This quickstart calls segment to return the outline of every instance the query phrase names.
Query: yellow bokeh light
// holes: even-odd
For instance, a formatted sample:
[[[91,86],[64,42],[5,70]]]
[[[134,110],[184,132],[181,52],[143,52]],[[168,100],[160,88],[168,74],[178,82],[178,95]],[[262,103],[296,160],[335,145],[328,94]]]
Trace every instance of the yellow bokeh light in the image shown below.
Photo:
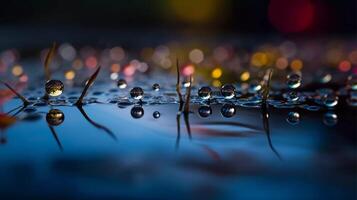
[[[12,69],[12,72],[14,76],[20,76],[23,72],[23,68],[19,65],[15,65]]]
[[[256,54],[255,52],[251,58],[251,63],[253,66],[260,67],[267,65],[268,61],[268,57],[267,54],[266,54],[262,52],[256,52]]]
[[[299,59],[295,59],[291,62],[290,66],[291,64],[291,69],[295,71],[300,71],[303,67],[303,62]]]
[[[222,1],[218,0],[192,0],[188,1],[178,0],[168,0],[171,12],[168,14],[172,15],[172,14],[176,15],[175,18],[189,23],[206,23],[212,20],[216,20],[218,18],[223,17],[218,15],[218,11],[224,9],[226,4]]]
[[[65,73],[65,78],[68,80],[73,80],[75,77],[75,72],[72,70],[70,70]]]
[[[222,84],[220,80],[213,80],[212,85],[215,87],[221,87]]]
[[[250,73],[247,71],[246,71],[242,73],[240,77],[241,81],[245,81],[249,80],[250,76]]]
[[[220,68],[216,68],[212,71],[211,76],[216,79],[221,77],[222,75],[222,69]]]

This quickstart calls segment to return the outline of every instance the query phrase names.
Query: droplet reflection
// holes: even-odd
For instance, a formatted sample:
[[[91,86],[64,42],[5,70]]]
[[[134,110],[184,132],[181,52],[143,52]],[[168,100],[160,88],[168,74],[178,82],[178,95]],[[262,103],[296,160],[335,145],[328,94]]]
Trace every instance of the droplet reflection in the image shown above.
[[[288,116],[286,120],[289,124],[294,125],[298,124],[300,120],[300,114],[297,112],[290,112],[289,111]]]
[[[212,114],[212,110],[210,106],[206,105],[202,105],[198,108],[198,112],[201,117],[205,118],[211,115]]]
[[[137,119],[141,118],[144,114],[144,109],[140,106],[134,106],[131,110],[131,116],[136,119]]]
[[[49,125],[53,126],[57,126],[61,124],[62,122],[63,124],[64,118],[64,114],[61,110],[57,109],[51,109],[46,115],[46,120]]]
[[[323,123],[328,126],[333,126],[337,124],[338,120],[338,118],[336,114],[332,112],[327,112],[326,114],[325,112],[323,119]]]
[[[224,104],[221,109],[221,113],[224,117],[228,118],[233,117],[236,113],[236,107],[232,104]]]

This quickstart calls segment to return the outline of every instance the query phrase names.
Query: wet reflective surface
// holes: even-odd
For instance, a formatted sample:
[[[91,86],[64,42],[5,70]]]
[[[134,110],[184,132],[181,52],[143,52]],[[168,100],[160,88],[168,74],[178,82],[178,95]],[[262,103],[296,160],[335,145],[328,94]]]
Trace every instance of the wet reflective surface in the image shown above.
[[[191,104],[189,114],[177,116],[178,104],[145,104],[145,96],[142,105],[118,99],[122,103],[94,103],[102,97],[91,94],[84,99],[88,104],[79,107],[62,104],[60,99],[52,99],[53,105],[42,105],[32,106],[22,109],[20,99],[15,99],[4,104],[3,109],[9,116],[16,115],[16,121],[7,120],[8,124],[2,126],[0,153],[1,195],[5,197],[38,197],[75,198],[79,196],[83,198],[109,197],[114,198],[131,198],[176,199],[184,197],[197,198],[237,199],[247,197],[262,198],[268,196],[272,198],[289,198],[293,192],[297,198],[350,198],[355,195],[356,179],[356,137],[355,110],[338,103],[338,109],[332,110],[320,109],[311,111],[302,106],[291,108],[280,108],[281,103],[269,100],[271,105],[267,107],[253,106],[245,107],[237,103],[228,102],[209,105]],[[24,191],[21,193],[15,192],[20,188]],[[324,191],[318,194],[314,191]],[[248,103],[260,102],[255,100]]]

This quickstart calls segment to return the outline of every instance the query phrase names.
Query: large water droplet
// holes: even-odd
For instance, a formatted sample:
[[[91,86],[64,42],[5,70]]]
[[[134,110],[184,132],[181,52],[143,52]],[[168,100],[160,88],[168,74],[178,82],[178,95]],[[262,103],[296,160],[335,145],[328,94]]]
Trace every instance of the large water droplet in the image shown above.
[[[155,111],[154,113],[153,111],[153,117],[156,119],[160,118],[161,115],[159,111]]]
[[[57,109],[51,109],[46,115],[46,120],[49,125],[53,126],[57,126],[61,124],[62,122],[63,124],[64,118],[64,114],[61,110]]]
[[[235,97],[236,88],[231,84],[226,84],[222,86],[221,89],[221,94],[227,99],[233,99],[231,98]]]
[[[221,109],[221,113],[224,117],[229,118],[234,116],[236,112],[236,108],[235,105],[231,104],[224,104]]]
[[[64,89],[64,84],[59,80],[49,80],[45,85],[45,89],[47,94],[50,96],[51,96],[55,97],[61,95]]]
[[[212,91],[210,87],[204,86],[205,87],[201,87],[198,91],[198,95],[200,98],[205,100],[211,98]]]
[[[333,126],[337,124],[338,120],[338,118],[336,114],[332,112],[327,112],[326,114],[325,112],[323,119],[323,123],[328,126]]]
[[[205,118],[211,115],[212,114],[212,110],[210,106],[206,105],[202,105],[198,108],[198,112],[201,117]]]
[[[159,91],[160,89],[160,85],[158,83],[154,83],[152,86],[152,89],[155,91]]]
[[[294,125],[298,124],[300,120],[300,114],[297,112],[290,112],[289,111],[288,116],[286,120],[289,124]]]
[[[144,92],[142,88],[138,87],[134,87],[130,92],[131,97],[137,100],[142,99]]]
[[[131,110],[131,116],[136,119],[141,118],[144,114],[144,109],[140,106],[134,106]]]
[[[338,103],[338,96],[337,96],[334,94],[327,94],[321,97],[321,101],[323,104],[324,105],[327,107],[333,107],[337,105]]]
[[[125,89],[127,87],[127,83],[125,79],[119,79],[117,82],[117,86],[121,89]]]
[[[301,78],[300,74],[294,72],[290,74],[287,77],[287,83],[288,87],[293,89],[298,88],[301,84]]]

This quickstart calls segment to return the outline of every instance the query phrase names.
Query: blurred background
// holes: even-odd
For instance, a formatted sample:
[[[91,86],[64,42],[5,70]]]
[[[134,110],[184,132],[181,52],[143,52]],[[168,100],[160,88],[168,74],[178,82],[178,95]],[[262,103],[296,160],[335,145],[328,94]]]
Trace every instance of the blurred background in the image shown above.
[[[343,83],[350,72],[357,73],[357,3],[353,0],[205,0],[150,0],[113,1],[81,0],[75,1],[59,0],[45,1],[47,0],[27,1],[13,0],[0,5],[0,67],[3,72],[17,64],[25,65],[22,61],[27,58],[43,58],[53,40],[59,45],[59,59],[52,65],[52,69],[78,70],[80,65],[93,70],[98,63],[113,72],[131,76],[138,72],[148,73],[155,68],[174,71],[172,65],[178,57],[184,66],[183,74],[187,76],[194,72],[206,76],[214,81],[224,77],[223,82],[235,81],[237,76],[244,76],[239,79],[246,82],[254,77],[249,76],[266,67],[276,67],[283,76],[291,71],[303,71],[317,76],[309,78],[324,83],[332,81]],[[129,70],[126,70],[128,66],[139,66]],[[215,82],[218,87],[222,82]],[[229,79],[232,71],[234,75]]]
[[[189,33],[191,37],[197,37],[227,34],[253,35],[257,37],[275,36],[292,37],[333,37],[337,36],[350,37],[355,37],[357,32],[356,1],[352,0],[254,0],[184,0],[141,0],[121,1],[109,0],[105,1],[87,0],[70,1],[66,0],[56,0],[48,1],[44,0],[28,1],[15,0],[2,3],[0,10],[0,27],[3,37],[6,31],[25,37],[33,37],[35,33],[40,34],[42,38],[55,37],[60,33],[80,37],[95,39],[102,35],[98,30],[107,30],[130,33],[121,40],[127,40],[135,36],[145,37],[149,36],[156,37],[168,36],[172,34],[185,34]],[[21,31],[10,31],[16,28]],[[109,34],[106,38],[115,37]],[[45,33],[43,27],[47,29]]]

